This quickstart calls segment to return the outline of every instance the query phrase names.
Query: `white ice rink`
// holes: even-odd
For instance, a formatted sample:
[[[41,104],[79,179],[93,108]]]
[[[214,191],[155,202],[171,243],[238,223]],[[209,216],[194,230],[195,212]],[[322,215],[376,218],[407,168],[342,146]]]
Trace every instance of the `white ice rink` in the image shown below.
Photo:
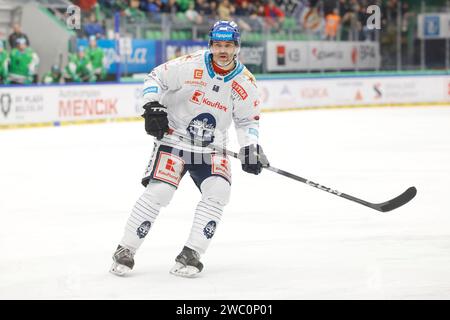
[[[0,299],[338,299],[450,299],[450,107],[401,108],[351,109],[272,113],[262,114],[260,141],[272,165],[338,190],[372,202],[384,202],[414,185],[418,190],[417,197],[403,207],[388,213],[381,213],[270,172],[255,176],[243,173],[238,162],[233,160],[233,185],[231,199],[209,249],[202,259],[206,267],[196,280],[172,276],[168,272],[189,234],[195,207],[200,195],[189,176],[185,176],[171,204],[163,210],[136,256],[136,267],[129,276],[122,278],[110,274],[111,257],[120,239],[131,208],[143,190],[140,180],[153,147],[152,138],[146,135],[141,122],[0,131]]]

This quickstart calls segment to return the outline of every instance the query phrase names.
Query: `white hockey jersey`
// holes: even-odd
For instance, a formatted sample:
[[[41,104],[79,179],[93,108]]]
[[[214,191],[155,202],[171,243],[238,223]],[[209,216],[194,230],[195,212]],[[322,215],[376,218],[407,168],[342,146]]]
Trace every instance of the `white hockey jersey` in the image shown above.
[[[174,130],[174,135],[165,135],[161,143],[180,149],[197,152],[210,152],[210,148],[202,148],[176,138],[177,133],[185,136],[189,136],[197,141],[213,141],[215,145],[225,146],[227,141],[227,131],[233,119],[241,147],[258,143],[258,135],[260,108],[256,84],[254,76],[239,62],[231,72],[224,76],[215,73],[211,63],[212,56],[209,50],[201,50],[192,54],[183,56],[156,67],[147,76],[144,83],[143,96],[144,106],[147,102],[156,101],[167,107],[169,127]]]

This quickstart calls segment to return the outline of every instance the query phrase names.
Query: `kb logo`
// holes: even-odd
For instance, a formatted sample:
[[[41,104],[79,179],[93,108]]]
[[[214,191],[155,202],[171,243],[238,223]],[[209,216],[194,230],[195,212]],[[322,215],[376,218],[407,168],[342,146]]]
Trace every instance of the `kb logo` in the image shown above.
[[[75,5],[72,5],[67,8],[66,13],[66,24],[69,29],[80,29],[81,27],[81,8]]]
[[[368,18],[366,25],[369,30],[373,30],[375,29],[380,30],[381,28],[381,10],[379,6],[375,5],[371,5],[367,8],[366,12],[367,14],[371,14]]]

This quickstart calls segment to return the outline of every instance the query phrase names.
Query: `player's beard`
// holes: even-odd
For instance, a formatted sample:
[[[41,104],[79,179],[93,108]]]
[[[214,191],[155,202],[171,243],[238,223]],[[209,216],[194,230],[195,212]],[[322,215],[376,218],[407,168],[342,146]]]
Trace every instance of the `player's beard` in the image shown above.
[[[224,68],[228,67],[228,66],[234,62],[236,55],[234,54],[228,56],[231,56],[227,62],[223,62],[218,59],[215,59],[214,63],[218,65],[219,67]],[[219,56],[221,55],[220,53]]]

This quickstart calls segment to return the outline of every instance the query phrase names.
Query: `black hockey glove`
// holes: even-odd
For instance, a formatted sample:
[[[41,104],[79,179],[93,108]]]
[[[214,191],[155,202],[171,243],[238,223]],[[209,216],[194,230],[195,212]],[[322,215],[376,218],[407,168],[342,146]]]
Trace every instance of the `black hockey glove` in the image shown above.
[[[149,102],[142,107],[146,110],[142,116],[145,120],[145,129],[148,134],[154,136],[159,140],[163,138],[164,134],[169,130],[167,114],[167,108],[158,102],[154,101],[155,102]]]
[[[269,163],[267,158],[263,151],[262,147],[259,145],[254,145],[254,144],[240,148],[239,157],[241,161],[242,165],[242,169],[246,172],[251,173],[257,175],[261,172],[263,167],[268,167]]]

